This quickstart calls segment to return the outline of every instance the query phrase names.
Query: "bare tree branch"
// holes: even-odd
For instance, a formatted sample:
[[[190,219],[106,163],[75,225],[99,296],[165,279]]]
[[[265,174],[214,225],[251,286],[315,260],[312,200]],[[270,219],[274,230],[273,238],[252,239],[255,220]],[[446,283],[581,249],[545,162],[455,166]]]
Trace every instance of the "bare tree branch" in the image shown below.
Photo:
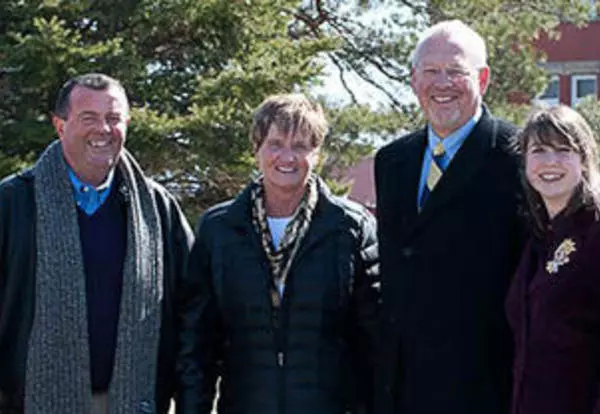
[[[351,61],[346,61],[346,64],[359,76],[366,82],[380,91],[388,98],[392,105],[396,109],[401,109],[403,105],[388,89],[379,82],[374,79],[362,68],[357,67]]]
[[[343,41],[346,53],[334,52],[326,54],[339,71],[339,78],[343,88],[350,96],[353,103],[358,103],[355,92],[346,80],[347,73],[352,72],[384,94],[396,109],[400,109],[403,105],[395,97],[390,87],[376,80],[364,67],[368,66],[388,80],[402,84],[406,84],[407,78],[393,62],[393,60],[385,58],[381,53],[381,41],[374,45],[367,44],[373,41],[374,37],[369,35],[370,29],[361,22],[354,19],[349,19],[328,10],[326,0],[314,0],[310,8],[300,9],[293,13],[293,17],[303,25],[304,30],[296,29],[294,36],[312,36],[319,38],[325,35],[325,30],[329,30]],[[411,1],[403,1],[402,4],[416,11],[420,6]],[[360,43],[366,40],[366,44]]]
[[[348,85],[346,81],[344,76],[346,72],[338,58],[333,54],[328,54],[329,57],[334,64],[339,70],[339,78],[345,91],[350,95],[351,100],[353,104],[358,104],[358,102],[355,94],[352,90]]]

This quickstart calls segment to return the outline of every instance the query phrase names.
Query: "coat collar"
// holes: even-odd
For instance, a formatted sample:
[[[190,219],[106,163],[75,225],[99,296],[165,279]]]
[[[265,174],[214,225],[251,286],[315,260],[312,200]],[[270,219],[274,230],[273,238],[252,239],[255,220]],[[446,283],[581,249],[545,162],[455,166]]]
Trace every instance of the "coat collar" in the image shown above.
[[[580,241],[586,238],[590,229],[598,219],[596,211],[591,207],[581,206],[577,210],[567,214],[563,211],[550,221],[547,229],[542,237],[532,237],[532,242],[534,250],[539,253],[549,249],[554,250],[559,243],[565,239],[570,238]]]
[[[297,259],[302,256],[303,251],[307,250],[310,246],[332,231],[338,230],[344,214],[342,209],[322,179],[318,178],[317,182],[318,190],[318,200],[308,232],[297,255]],[[251,203],[250,188],[250,184],[244,188],[232,202],[227,212],[226,218],[232,226],[248,234],[253,234],[259,244],[260,242],[252,224],[251,211]]]
[[[496,119],[492,117],[485,106],[481,118],[464,142],[449,165],[421,212],[417,208],[417,197],[424,152],[427,142],[427,128],[423,129],[413,136],[412,142],[408,144],[405,175],[410,186],[409,196],[405,200],[405,212],[409,226],[407,235],[426,223],[450,201],[464,191],[468,191],[470,181],[485,164],[488,160],[487,153],[498,145],[497,137],[498,129],[498,124]]]

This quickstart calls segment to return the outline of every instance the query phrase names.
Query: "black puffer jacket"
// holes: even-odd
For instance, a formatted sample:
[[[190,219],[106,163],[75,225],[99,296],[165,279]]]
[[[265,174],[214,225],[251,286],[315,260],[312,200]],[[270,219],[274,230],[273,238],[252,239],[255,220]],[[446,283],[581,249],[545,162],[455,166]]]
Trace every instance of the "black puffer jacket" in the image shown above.
[[[207,414],[211,411],[217,377],[221,377],[218,406],[218,414],[333,414],[365,412],[370,396],[370,366],[379,277],[375,222],[373,216],[357,204],[335,197],[320,182],[319,199],[312,222],[293,263],[286,284],[281,310],[275,313],[269,298],[270,275],[268,262],[251,222],[251,208],[248,188],[232,201],[215,207],[203,214],[197,232],[197,241],[190,256],[190,267],[181,299],[182,346],[178,363],[181,383],[178,405],[181,414]]]
[[[36,236],[36,210],[34,192],[34,175],[30,169],[20,174],[6,178],[0,184],[0,414],[19,414],[23,412],[23,395],[28,341],[33,319],[35,290]],[[174,375],[177,332],[174,309],[175,293],[181,282],[193,236],[188,224],[175,201],[161,186],[155,185],[155,194],[162,225],[164,253],[164,292],[159,357],[157,372],[156,413],[167,413],[170,398],[174,391]]]

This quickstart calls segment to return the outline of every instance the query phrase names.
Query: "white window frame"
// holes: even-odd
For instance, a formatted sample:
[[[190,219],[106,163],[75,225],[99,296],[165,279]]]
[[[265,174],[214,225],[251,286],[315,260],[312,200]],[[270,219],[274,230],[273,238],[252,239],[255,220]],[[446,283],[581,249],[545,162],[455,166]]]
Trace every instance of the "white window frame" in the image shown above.
[[[555,98],[542,98],[543,91],[538,97],[535,98],[535,103],[540,106],[554,106],[560,104],[560,80],[558,75],[552,75],[549,79],[546,89],[551,82],[557,82],[558,86],[558,96]]]
[[[597,97],[598,91],[598,78],[596,74],[591,75],[571,75],[571,106],[574,107],[577,105],[582,98],[577,96],[577,85],[578,81],[585,80],[593,80],[595,83],[595,97]]]

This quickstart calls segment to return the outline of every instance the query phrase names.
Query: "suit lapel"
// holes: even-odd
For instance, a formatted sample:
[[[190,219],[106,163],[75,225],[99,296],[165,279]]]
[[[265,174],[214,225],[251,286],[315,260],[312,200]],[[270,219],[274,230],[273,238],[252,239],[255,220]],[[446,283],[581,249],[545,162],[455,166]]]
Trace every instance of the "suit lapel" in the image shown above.
[[[431,194],[420,214],[418,216],[416,227],[423,225],[433,216],[444,207],[444,205],[463,192],[469,190],[469,183],[473,177],[477,176],[478,171],[485,165],[487,157],[486,156],[496,139],[497,125],[496,121],[490,116],[485,108],[481,119],[466,139],[447,168],[435,189]]]
[[[411,184],[407,188],[399,191],[405,191],[406,195],[403,199],[403,211],[408,223],[416,223],[419,214],[418,207],[418,193],[424,155],[427,142],[427,133],[425,128],[415,139],[407,152],[408,156],[404,163],[405,172],[400,177],[407,177],[407,182]]]
[[[384,205],[389,206],[389,213],[384,215],[390,219],[385,223],[380,224],[396,227],[398,234],[404,234],[417,223],[418,219],[417,199],[423,159],[427,138],[427,134],[425,128],[411,137],[403,146],[401,151],[390,162],[394,165],[387,165],[381,170],[387,172],[385,176],[381,176],[381,181],[385,183],[386,190],[381,192],[387,196],[387,200],[377,200]]]

